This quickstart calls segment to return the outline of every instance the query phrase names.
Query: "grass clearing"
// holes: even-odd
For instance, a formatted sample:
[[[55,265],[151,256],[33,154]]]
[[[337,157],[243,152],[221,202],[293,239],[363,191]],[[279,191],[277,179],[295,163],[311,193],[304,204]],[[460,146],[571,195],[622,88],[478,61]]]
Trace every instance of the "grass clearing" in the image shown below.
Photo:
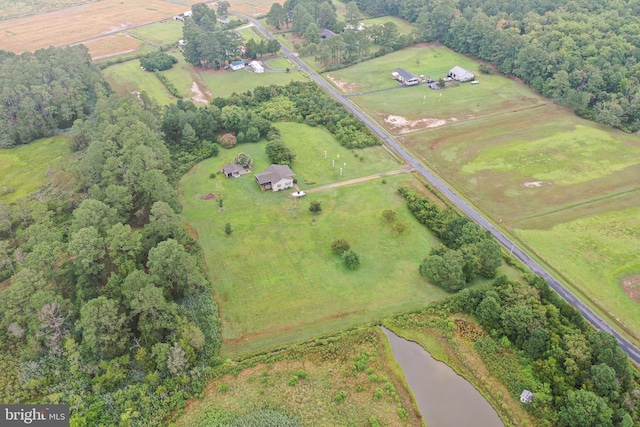
[[[176,426],[208,426],[231,425],[238,416],[267,407],[289,414],[297,419],[304,425],[313,426],[370,425],[369,422],[374,416],[381,425],[414,426],[423,425],[420,417],[412,402],[408,388],[395,361],[391,355],[388,342],[378,328],[369,327],[365,329],[353,330],[281,351],[277,356],[264,356],[241,361],[235,366],[228,365],[220,367],[218,377],[209,384],[201,401],[192,401],[187,407],[183,416],[176,421]],[[344,399],[336,398],[342,391]]]
[[[172,20],[168,20],[139,27],[126,31],[126,33],[149,44],[156,46],[161,46],[171,43],[175,43],[183,37],[183,23],[180,21]]]
[[[89,2],[90,0],[15,0],[0,0],[0,20],[5,20],[18,17],[57,10]]]
[[[8,149],[0,149],[0,202],[10,203],[35,191],[47,181],[47,172],[65,167],[72,154],[69,147],[69,139],[65,136],[57,136],[50,138],[44,138],[21,146]],[[4,194],[2,189],[9,189],[14,191]]]
[[[250,26],[248,27],[242,28],[238,30],[235,30],[243,39],[244,42],[247,42],[249,40],[253,40],[259,43],[264,38],[261,33],[255,30],[254,26]]]
[[[272,68],[275,69],[285,70],[287,68],[291,68],[295,66],[295,64],[292,64],[288,59],[284,58],[273,58],[275,59],[270,59],[266,60],[266,65],[267,65]]]
[[[210,173],[216,172],[239,152],[245,152],[254,158],[254,173],[268,166],[263,143],[242,145],[231,150],[223,150],[220,157],[209,159],[199,164],[181,182],[184,209],[183,218],[198,234],[220,305],[223,325],[223,355],[244,354],[323,334],[399,312],[414,309],[443,296],[444,292],[428,285],[418,276],[417,265],[436,241],[406,210],[396,187],[414,181],[408,174],[386,177],[386,185],[380,179],[315,193],[295,202],[287,192],[260,192],[252,174],[238,179],[209,178]],[[328,161],[320,151],[312,155],[302,145],[312,146],[307,129],[317,130],[300,124],[282,124],[286,141],[298,155],[293,171],[317,180]],[[345,237],[360,256],[362,265],[357,271],[348,271],[330,250],[331,241]],[[381,146],[363,150],[365,159],[358,167],[364,176],[374,169],[385,173],[389,167],[398,168],[389,160],[383,161],[384,152]],[[382,211],[387,208],[396,209],[399,219],[409,225],[403,235],[396,235],[382,218]],[[224,211],[220,212],[215,201],[200,200],[201,196],[210,193],[224,197]],[[320,215],[314,216],[307,210],[311,200],[321,200],[323,209]],[[224,225],[228,221],[234,230],[232,236],[224,236]],[[330,182],[333,178],[329,175],[317,184]],[[354,158],[343,149],[347,158]]]
[[[133,60],[123,63],[113,65],[103,70],[103,74],[106,80],[117,93],[122,96],[131,93],[144,91],[161,105],[167,105],[175,102],[176,98],[171,95],[159,79],[151,72],[146,72],[141,70],[139,60]]]
[[[392,16],[384,16],[380,17],[362,20],[361,22],[367,25],[383,25],[389,22],[395,24],[398,28],[399,33],[402,35],[407,34],[411,34],[415,27],[409,22],[398,17]]]
[[[306,81],[307,77],[300,72],[294,71],[287,73],[274,73],[266,72],[261,74],[257,74],[245,69],[236,71],[224,70],[208,70],[198,69],[197,73],[201,81],[204,82],[214,97],[227,97],[234,93],[242,93],[248,90],[252,90],[259,86],[266,86],[274,84],[279,85],[285,85],[293,81]]]

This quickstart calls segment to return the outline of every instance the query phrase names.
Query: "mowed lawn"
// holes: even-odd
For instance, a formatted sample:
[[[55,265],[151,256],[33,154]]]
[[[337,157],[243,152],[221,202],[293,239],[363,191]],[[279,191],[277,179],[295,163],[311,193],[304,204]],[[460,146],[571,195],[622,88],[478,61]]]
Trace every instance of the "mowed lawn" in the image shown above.
[[[144,91],[161,105],[167,105],[175,102],[177,99],[171,95],[162,83],[153,72],[148,72],[140,70],[140,64],[139,60],[133,60],[127,62],[111,66],[103,70],[104,77],[114,90],[121,96],[127,94],[134,92],[140,92]]]
[[[37,190],[39,186],[46,182],[48,170],[57,170],[67,165],[72,154],[69,147],[69,139],[63,135],[39,140],[18,147],[7,149],[0,149],[0,202],[8,203],[25,196]],[[14,191],[4,194],[4,189],[9,189]]]
[[[172,20],[168,20],[139,27],[126,31],[126,33],[147,43],[156,46],[160,46],[171,43],[177,43],[177,41],[183,38],[183,23],[180,21]],[[185,6],[185,10],[189,9]]]
[[[260,192],[252,173],[237,179],[209,178],[240,151],[251,154],[255,161],[254,173],[263,170],[268,164],[262,142],[221,151],[221,156],[203,161],[182,179],[183,219],[197,234],[203,249],[220,308],[223,328],[223,355],[231,356],[278,347],[287,343],[342,329],[360,323],[379,319],[390,314],[415,309],[444,296],[444,292],[426,283],[418,274],[418,265],[438,241],[410,216],[396,190],[400,184],[418,185],[409,174],[401,174],[373,180],[314,193],[296,201],[290,197],[290,192]],[[330,244],[337,238],[346,238],[360,257],[362,266],[356,271],[346,270],[338,256],[331,253]],[[314,141],[297,139],[297,144],[289,143],[300,158],[291,168],[302,176],[306,170],[321,170],[324,157],[306,159],[301,144],[310,144]],[[371,170],[387,171],[387,165],[395,166],[368,153],[364,150],[362,175],[369,175]],[[399,220],[409,225],[402,235],[395,234],[381,216],[384,209],[395,209]],[[311,200],[321,200],[323,210],[318,216],[307,211]],[[220,211],[217,200],[201,200],[208,193],[223,198],[224,211]],[[232,225],[232,236],[224,234],[225,223]]]
[[[247,69],[235,71],[227,70],[208,70],[198,69],[197,73],[199,77],[206,85],[214,97],[227,97],[234,93],[242,93],[248,90],[252,90],[259,86],[268,86],[273,84],[280,85],[285,85],[293,81],[305,81],[309,78],[299,72],[293,71],[286,73],[279,72],[273,73],[267,71],[261,74],[257,74]]]

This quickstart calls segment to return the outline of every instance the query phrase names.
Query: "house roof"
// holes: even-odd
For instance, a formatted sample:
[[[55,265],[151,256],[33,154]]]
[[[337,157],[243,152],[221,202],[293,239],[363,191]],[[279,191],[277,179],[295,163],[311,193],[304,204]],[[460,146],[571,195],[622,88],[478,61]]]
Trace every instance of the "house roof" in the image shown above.
[[[525,390],[522,391],[520,398],[521,402],[530,401],[533,399],[533,393],[530,391],[525,389]]]
[[[393,71],[396,73],[404,80],[407,81],[405,80],[417,79],[417,76],[403,68],[398,68]]]
[[[285,165],[277,165],[273,164],[265,169],[263,172],[255,175],[257,181],[260,185],[268,183],[275,183],[282,180],[287,178],[291,178],[295,175],[289,167]]]
[[[232,66],[238,66],[243,65],[244,67],[244,61],[236,61],[229,64]]]
[[[324,38],[328,38],[332,37],[336,35],[337,34],[332,31],[333,30],[327,29],[326,28],[321,31],[321,37]]]
[[[472,79],[476,76],[474,74],[458,66],[456,66],[450,70],[450,74],[456,76],[456,78],[462,80]]]
[[[235,163],[227,163],[222,169],[223,173],[227,175],[232,173],[236,171],[240,172],[244,172],[244,167]]]

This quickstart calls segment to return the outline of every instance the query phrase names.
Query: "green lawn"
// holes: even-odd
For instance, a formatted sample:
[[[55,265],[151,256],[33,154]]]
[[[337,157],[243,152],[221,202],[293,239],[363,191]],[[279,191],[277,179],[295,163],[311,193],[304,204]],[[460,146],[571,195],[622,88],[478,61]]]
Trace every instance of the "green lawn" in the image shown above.
[[[37,190],[47,179],[47,171],[59,169],[68,165],[68,161],[72,154],[69,148],[69,139],[63,135],[57,137],[41,139],[22,146],[9,149],[0,149],[0,201],[7,203],[27,195]],[[4,194],[3,190],[6,188],[14,191]]]
[[[388,23],[386,22],[391,22],[395,24],[398,28],[400,34],[409,34],[415,29],[412,24],[400,18],[392,16],[384,16],[380,17],[362,20],[361,22],[367,25],[374,25],[372,24],[381,25]]]
[[[140,92],[144,91],[161,105],[167,105],[176,101],[176,98],[171,95],[159,79],[151,72],[146,72],[141,70],[139,60],[134,60],[111,66],[103,70],[104,77],[114,90],[120,95],[124,95],[136,91]]]
[[[274,69],[278,69],[283,70],[287,68],[291,68],[295,66],[294,64],[293,64],[288,60],[284,58],[274,58],[276,59],[271,59],[266,61],[266,64],[270,67]]]
[[[178,90],[185,100],[190,99],[194,94],[192,91],[192,86],[194,82],[194,75],[197,79],[197,74],[191,65],[185,61],[181,52],[177,49],[166,52],[175,57],[179,61],[171,69],[161,72],[169,78],[172,83]]]
[[[293,81],[306,81],[307,79],[304,75],[299,72],[294,71],[287,73],[274,73],[266,72],[261,74],[257,74],[245,69],[236,71],[224,70],[198,70],[199,77],[206,85],[214,97],[225,97],[229,96],[233,93],[241,93],[248,90],[252,90],[259,86],[266,86],[274,84],[279,85],[285,85]]]
[[[252,39],[257,42],[259,42],[264,38],[261,33],[255,30],[256,29],[253,26],[249,27],[243,28],[239,30],[234,30],[241,35],[244,41],[245,42],[251,39]]]
[[[126,31],[130,35],[141,40],[146,43],[156,46],[160,46],[170,43],[177,43],[177,41],[183,38],[183,23],[179,21],[168,20],[166,21],[160,22],[142,26]]]
[[[223,354],[236,355],[269,348],[383,317],[392,313],[418,308],[445,295],[442,291],[426,284],[417,274],[417,265],[437,241],[410,216],[396,190],[398,186],[414,180],[408,173],[387,177],[385,185],[379,179],[320,192],[295,201],[285,192],[260,192],[252,174],[236,179],[217,178],[212,180],[208,176],[241,151],[253,155],[256,173],[268,165],[263,143],[245,144],[232,150],[223,150],[221,156],[203,161],[181,181],[184,208],[182,217],[198,233],[221,308],[224,340]],[[314,151],[302,149],[312,141],[299,139],[287,142],[299,155],[292,169],[298,174],[312,176],[323,169],[326,162],[323,155],[307,158]],[[358,271],[348,271],[330,250],[331,241],[345,237],[360,256],[362,265]],[[365,160],[358,167],[364,176],[374,170],[384,172],[397,165],[377,154],[365,152]],[[394,209],[409,226],[404,234],[396,235],[382,218],[383,209]],[[304,125],[282,124],[283,135],[308,136]],[[224,211],[220,212],[215,201],[199,199],[209,193],[224,196]],[[307,210],[311,200],[321,200],[323,211],[315,217]],[[223,226],[229,222],[234,234],[226,237]]]

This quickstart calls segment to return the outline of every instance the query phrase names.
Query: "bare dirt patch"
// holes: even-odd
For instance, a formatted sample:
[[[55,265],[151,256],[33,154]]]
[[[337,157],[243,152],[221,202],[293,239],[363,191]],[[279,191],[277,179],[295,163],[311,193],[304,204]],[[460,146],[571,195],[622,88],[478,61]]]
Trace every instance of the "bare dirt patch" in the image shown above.
[[[208,105],[210,99],[213,95],[207,89],[203,92],[198,82],[194,81],[191,86],[191,90],[194,96],[190,99],[195,102],[200,102]]]
[[[409,133],[421,129],[438,127],[444,125],[458,121],[458,119],[454,117],[447,119],[442,119],[426,118],[415,120],[410,120],[401,116],[389,115],[384,118],[385,124],[390,127],[391,130],[400,134]]]
[[[189,6],[182,5],[161,0],[102,0],[96,2],[48,13],[11,20],[0,23],[0,45],[4,49],[18,53],[52,46],[60,46],[80,42],[94,38],[111,34],[142,25],[167,19],[189,9]]]
[[[624,292],[628,296],[636,302],[640,302],[640,274],[634,274],[636,275],[627,276],[621,280],[621,285]]]
[[[325,76],[337,87],[344,93],[350,93],[357,92],[360,86],[359,84],[353,83],[344,82],[340,80],[337,79],[329,74]]]
[[[543,181],[528,181],[523,183],[523,186],[529,188],[541,187],[544,184]]]
[[[208,194],[200,196],[200,199],[203,200],[212,200],[216,199],[216,195],[212,193],[208,193]]]
[[[194,238],[195,240],[199,240],[199,236],[195,228],[186,223],[183,223],[183,225],[190,236]]]
[[[132,52],[138,49],[141,45],[140,41],[126,34],[118,34],[97,39],[84,43],[89,50],[89,52],[93,60],[102,59],[121,54],[124,54]]]

